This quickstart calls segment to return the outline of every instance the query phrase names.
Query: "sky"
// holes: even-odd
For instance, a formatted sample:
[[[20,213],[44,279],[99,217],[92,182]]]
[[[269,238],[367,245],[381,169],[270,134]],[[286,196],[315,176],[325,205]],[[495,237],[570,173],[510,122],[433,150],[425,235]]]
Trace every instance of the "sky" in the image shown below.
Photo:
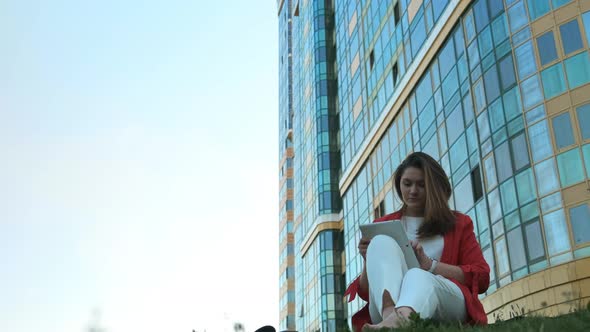
[[[126,0],[0,0],[0,331],[23,332],[80,332],[96,325],[106,332],[155,331],[232,331],[234,322],[242,323],[248,332],[267,324],[278,326],[278,30],[276,1]]]

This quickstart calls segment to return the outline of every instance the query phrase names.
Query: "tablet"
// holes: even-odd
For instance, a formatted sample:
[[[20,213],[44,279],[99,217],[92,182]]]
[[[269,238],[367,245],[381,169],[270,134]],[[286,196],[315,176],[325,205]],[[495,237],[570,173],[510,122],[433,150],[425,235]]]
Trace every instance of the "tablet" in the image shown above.
[[[395,240],[399,245],[404,255],[408,269],[413,268],[420,268],[419,264],[413,249],[408,238],[404,228],[399,220],[394,220],[390,221],[386,221],[360,225],[359,227],[363,237],[373,238],[375,236],[380,234],[389,236]]]

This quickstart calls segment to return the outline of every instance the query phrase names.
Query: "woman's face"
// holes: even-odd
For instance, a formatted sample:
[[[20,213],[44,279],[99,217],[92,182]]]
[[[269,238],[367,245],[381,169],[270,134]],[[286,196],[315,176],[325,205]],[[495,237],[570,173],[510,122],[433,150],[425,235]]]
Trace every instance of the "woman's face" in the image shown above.
[[[424,173],[421,169],[413,167],[408,167],[402,174],[400,182],[400,187],[402,195],[402,199],[409,209],[417,212],[421,212],[424,210],[426,201],[426,196],[424,178]]]

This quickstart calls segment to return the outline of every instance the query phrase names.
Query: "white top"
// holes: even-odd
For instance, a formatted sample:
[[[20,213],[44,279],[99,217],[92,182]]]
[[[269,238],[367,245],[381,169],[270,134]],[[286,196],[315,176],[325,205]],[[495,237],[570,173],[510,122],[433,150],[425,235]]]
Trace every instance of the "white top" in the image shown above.
[[[426,255],[432,259],[439,261],[442,255],[444,244],[444,238],[440,234],[426,239],[420,239],[419,242],[421,244]],[[420,217],[402,216],[401,222],[404,227],[406,231],[407,236],[409,240],[416,240],[417,234],[418,229],[424,220],[424,218]]]

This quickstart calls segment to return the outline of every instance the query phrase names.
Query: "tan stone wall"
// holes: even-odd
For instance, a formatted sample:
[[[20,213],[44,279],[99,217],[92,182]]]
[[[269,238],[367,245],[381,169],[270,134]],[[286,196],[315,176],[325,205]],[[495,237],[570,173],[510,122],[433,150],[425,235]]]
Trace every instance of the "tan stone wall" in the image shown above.
[[[482,301],[490,323],[500,320],[505,320],[522,315],[533,315],[554,316],[563,314],[585,307],[590,300],[590,258],[584,258],[556,266],[527,276],[513,282],[501,288],[486,297]]]

